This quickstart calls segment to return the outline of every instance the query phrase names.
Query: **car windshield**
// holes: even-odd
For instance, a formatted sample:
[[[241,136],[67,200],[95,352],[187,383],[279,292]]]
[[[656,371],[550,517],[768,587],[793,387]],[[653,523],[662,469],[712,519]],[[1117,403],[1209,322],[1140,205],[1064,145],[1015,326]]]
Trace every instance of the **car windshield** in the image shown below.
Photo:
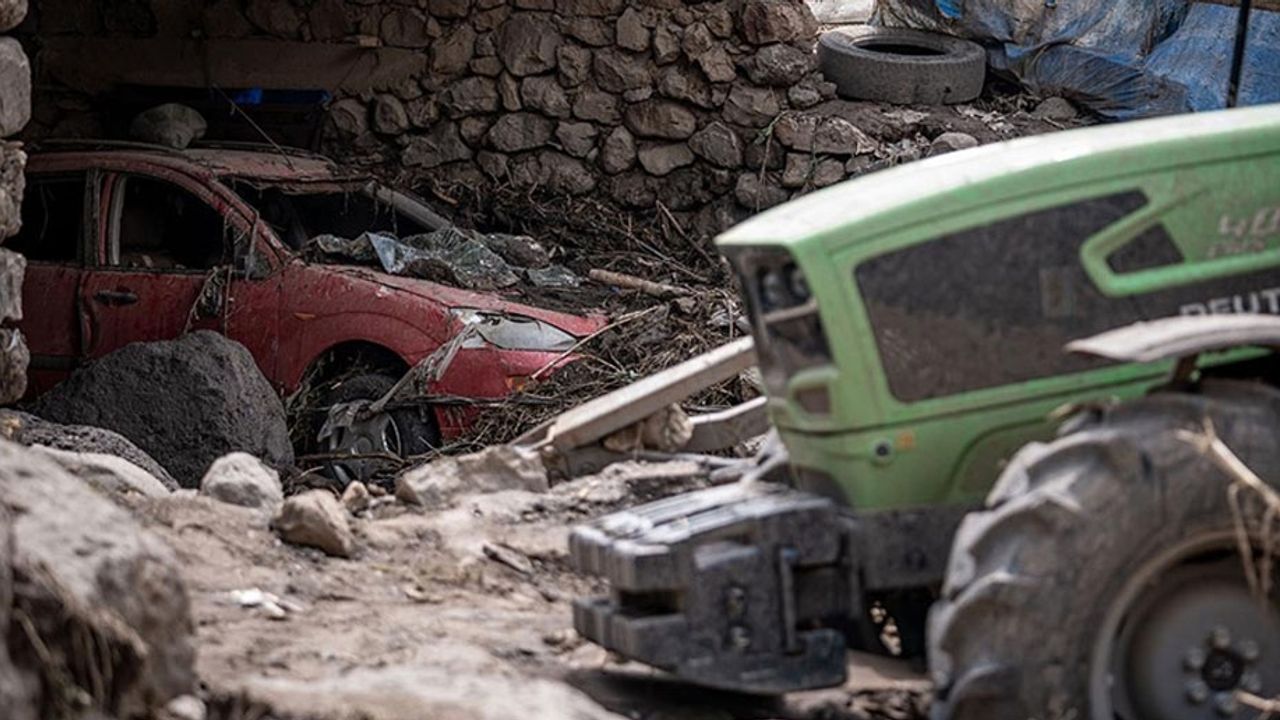
[[[366,232],[383,232],[399,237],[428,232],[433,229],[389,203],[390,191],[370,183],[341,188],[330,185],[315,189],[302,187],[259,186],[240,181],[233,186],[243,199],[259,212],[261,220],[270,225],[280,239],[292,249],[300,250],[313,238],[323,235],[352,238]],[[400,194],[400,200],[412,202],[411,197]]]

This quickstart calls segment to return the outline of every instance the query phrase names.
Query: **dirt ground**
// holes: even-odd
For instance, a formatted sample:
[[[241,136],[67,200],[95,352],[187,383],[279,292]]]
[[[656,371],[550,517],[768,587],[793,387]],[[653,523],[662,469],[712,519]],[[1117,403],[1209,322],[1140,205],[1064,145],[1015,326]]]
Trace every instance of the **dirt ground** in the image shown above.
[[[432,719],[475,718],[575,719],[632,718],[636,720],[763,718],[923,718],[929,685],[905,669],[887,664],[876,670],[857,668],[846,687],[774,699],[713,692],[679,685],[646,668],[618,662],[599,648],[582,642],[571,629],[570,599],[602,590],[567,568],[567,535],[575,523],[624,506],[704,486],[703,474],[695,463],[616,466],[599,475],[560,485],[543,494],[509,491],[463,497],[448,509],[428,513],[385,497],[353,522],[361,547],[355,559],[343,560],[281,542],[268,526],[268,516],[182,491],[167,498],[139,501],[135,511],[180,554],[197,629],[198,669],[214,718]],[[237,603],[234,592],[255,589],[276,595],[283,614]]]

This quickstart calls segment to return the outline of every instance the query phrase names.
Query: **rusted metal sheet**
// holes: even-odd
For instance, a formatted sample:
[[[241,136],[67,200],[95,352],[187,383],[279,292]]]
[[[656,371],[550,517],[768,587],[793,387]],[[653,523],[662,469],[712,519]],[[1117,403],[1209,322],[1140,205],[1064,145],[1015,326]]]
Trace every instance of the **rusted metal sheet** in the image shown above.
[[[1247,314],[1201,315],[1166,318],[1148,322],[1141,322],[1069,343],[1066,347],[1068,351],[1123,362],[1154,362],[1245,346],[1280,347],[1280,317],[1273,315]]]

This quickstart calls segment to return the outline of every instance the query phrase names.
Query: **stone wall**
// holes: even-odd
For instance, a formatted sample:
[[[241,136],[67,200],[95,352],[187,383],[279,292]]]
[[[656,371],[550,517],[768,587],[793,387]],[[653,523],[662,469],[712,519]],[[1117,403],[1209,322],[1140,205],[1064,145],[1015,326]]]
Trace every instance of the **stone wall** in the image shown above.
[[[236,87],[321,87],[334,93],[322,149],[331,154],[379,161],[418,180],[541,189],[553,195],[588,196],[630,210],[665,210],[705,235],[806,190],[838,182],[866,165],[849,161],[875,147],[854,124],[811,109],[835,97],[814,66],[817,23],[804,0],[419,0],[213,0],[206,3],[165,0],[95,3],[79,0],[44,0],[29,26],[41,81],[36,134],[83,134],[103,125],[74,115],[90,113],[87,97],[121,82]]]
[[[28,59],[19,42],[11,37],[0,37],[0,241],[15,234],[20,227],[25,156],[19,143],[2,139],[18,134],[29,120],[31,109],[31,80]],[[0,403],[12,402],[21,397],[25,390],[28,353],[20,332],[12,328],[0,328]],[[21,255],[0,248],[0,322],[21,319],[21,298],[25,261]],[[0,0],[0,34],[12,30],[23,20],[27,9],[27,0]]]

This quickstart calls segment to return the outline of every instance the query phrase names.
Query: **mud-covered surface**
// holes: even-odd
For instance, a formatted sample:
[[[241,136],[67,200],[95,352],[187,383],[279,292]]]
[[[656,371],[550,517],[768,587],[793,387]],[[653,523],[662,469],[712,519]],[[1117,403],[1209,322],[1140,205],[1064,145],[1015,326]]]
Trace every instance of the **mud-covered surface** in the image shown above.
[[[641,666],[621,663],[599,648],[582,642],[570,628],[570,599],[603,589],[567,569],[566,542],[572,525],[618,508],[705,485],[697,465],[685,464],[655,472],[642,466],[626,465],[540,493],[510,491],[462,496],[447,509],[431,512],[413,509],[385,496],[352,522],[359,547],[354,559],[342,560],[279,542],[263,514],[183,492],[162,500],[138,501],[134,511],[179,554],[196,624],[197,669],[214,718],[272,717],[295,718],[523,718],[528,719],[663,718],[924,718],[928,685],[892,664],[877,671],[857,669],[846,687],[779,698],[761,698],[687,688]],[[261,608],[237,605],[231,592],[256,588],[275,595],[288,612],[275,620]]]

